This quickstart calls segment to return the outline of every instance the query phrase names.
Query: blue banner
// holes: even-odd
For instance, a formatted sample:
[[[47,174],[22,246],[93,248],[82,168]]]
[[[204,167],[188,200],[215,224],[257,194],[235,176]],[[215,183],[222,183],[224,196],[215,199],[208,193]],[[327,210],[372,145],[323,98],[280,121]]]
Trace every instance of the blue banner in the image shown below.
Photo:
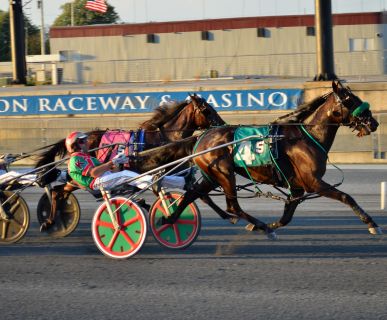
[[[88,114],[120,114],[143,113],[151,112],[163,101],[169,99],[182,101],[188,97],[188,92],[143,92],[141,93],[78,94],[60,95],[30,96],[6,96],[0,97],[0,116],[43,115]],[[247,111],[288,110],[296,108],[302,101],[302,95],[303,91],[300,89],[265,89],[261,90],[232,90],[210,91],[201,91],[196,93],[203,97],[218,111]]]

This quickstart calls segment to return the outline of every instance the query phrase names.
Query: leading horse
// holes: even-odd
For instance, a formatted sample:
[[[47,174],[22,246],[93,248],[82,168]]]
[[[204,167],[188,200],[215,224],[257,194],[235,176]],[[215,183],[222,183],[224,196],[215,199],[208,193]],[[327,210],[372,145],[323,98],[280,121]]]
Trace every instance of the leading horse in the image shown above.
[[[152,118],[140,124],[139,129],[144,129],[144,150],[162,145],[172,141],[183,139],[192,135],[196,130],[205,129],[214,126],[223,126],[225,123],[212,106],[203,98],[195,94],[191,94],[188,100],[178,103],[161,106],[155,109]],[[41,230],[47,229],[54,221],[57,208],[57,203],[59,199],[65,199],[69,194],[77,189],[76,185],[69,183],[54,186],[51,191],[51,207],[50,214],[46,221],[41,225]],[[47,147],[47,150],[41,153],[35,167],[37,168],[54,162],[57,157],[64,158],[67,153],[65,146],[65,139],[63,139]],[[89,149],[94,149],[99,147],[102,136],[105,134],[106,130],[94,130],[96,131],[87,132]],[[52,167],[48,166],[42,174],[46,181],[41,184],[55,180],[56,176],[50,176],[50,173],[55,174],[54,170],[49,171]],[[134,161],[133,166],[131,170],[142,172],[140,162]],[[95,152],[90,155],[96,156]],[[207,202],[212,203],[209,199]]]
[[[187,205],[203,195],[207,194],[217,186],[221,186],[225,194],[228,214],[223,214],[221,218],[235,219],[234,217],[246,219],[249,223],[248,230],[263,231],[269,239],[276,239],[275,229],[285,226],[290,222],[299,203],[306,199],[309,195],[322,196],[337,200],[349,206],[365,225],[366,223],[371,234],[383,233],[381,229],[373,220],[356,202],[351,196],[337,189],[323,180],[326,169],[329,151],[334,141],[339,126],[345,126],[357,131],[357,135],[361,137],[369,134],[377,129],[378,123],[373,117],[368,104],[364,102],[351,91],[349,87],[344,86],[338,81],[333,81],[331,92],[315,99],[311,102],[304,105],[294,112],[273,122],[272,126],[277,126],[279,135],[284,136],[278,140],[278,157],[275,164],[253,167],[249,166],[239,167],[235,165],[233,156],[234,150],[232,144],[237,127],[231,126],[210,129],[201,136],[195,147],[195,152],[201,152],[217,147],[192,159],[206,178],[199,183],[195,184],[191,191],[187,191],[183,200],[172,216],[160,218],[159,224],[173,224]],[[267,224],[251,216],[241,209],[237,197],[235,174],[239,174],[256,182],[288,189],[289,195],[285,205],[282,217],[277,221]],[[222,147],[225,143],[230,145]]]

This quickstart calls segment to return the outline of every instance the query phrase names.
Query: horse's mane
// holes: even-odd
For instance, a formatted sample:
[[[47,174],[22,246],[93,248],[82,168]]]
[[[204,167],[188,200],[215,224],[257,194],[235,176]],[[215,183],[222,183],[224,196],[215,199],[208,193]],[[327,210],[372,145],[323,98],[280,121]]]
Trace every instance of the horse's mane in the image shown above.
[[[271,124],[296,123],[300,123],[301,122],[308,116],[324,103],[325,103],[327,99],[330,95],[332,93],[328,93],[318,97],[307,103],[302,104],[298,106],[296,110],[275,119]]]
[[[157,129],[161,127],[167,122],[174,118],[184,107],[188,105],[188,101],[184,101],[179,103],[170,105],[163,105],[158,107],[154,110],[152,118],[140,124],[140,128],[145,129],[152,130]]]

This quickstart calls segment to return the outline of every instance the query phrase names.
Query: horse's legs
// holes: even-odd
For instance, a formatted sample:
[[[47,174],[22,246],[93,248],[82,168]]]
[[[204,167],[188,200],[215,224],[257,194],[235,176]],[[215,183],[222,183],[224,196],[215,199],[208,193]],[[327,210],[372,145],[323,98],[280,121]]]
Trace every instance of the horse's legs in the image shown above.
[[[286,203],[284,207],[284,211],[282,216],[279,220],[268,224],[269,227],[273,229],[276,229],[287,225],[291,221],[295,211],[299,203],[299,201],[291,201],[287,203]]]
[[[251,216],[242,210],[237,199],[237,193],[235,187],[235,176],[234,179],[230,179],[231,183],[223,186],[224,191],[226,196],[227,210],[229,213],[234,214],[248,221],[251,226],[249,230],[251,231],[260,230],[264,232],[269,239],[273,240],[277,239],[275,232],[267,225],[258,219]]]
[[[162,223],[172,223],[171,221],[175,222],[187,206],[198,198],[200,198],[203,202],[209,206],[223,219],[229,219],[229,223],[236,224],[239,219],[237,216],[231,215],[223,210],[217,205],[213,201],[207,194],[214,188],[213,184],[206,179],[204,179],[199,183],[195,184],[193,188],[184,194],[184,198],[177,209],[175,211],[172,218],[171,216],[168,221],[165,217]]]
[[[242,210],[237,200],[236,183],[235,175],[225,167],[222,172],[218,171],[217,182],[222,186],[226,196],[227,212],[242,218],[246,220],[253,225],[252,230],[260,230],[264,232],[269,239],[276,239],[277,237],[274,231],[263,222],[251,216]],[[203,195],[205,195],[215,187],[212,184],[206,181],[202,181],[199,185],[195,184],[193,188],[185,193],[183,200],[173,214],[167,218],[162,216],[156,224],[171,224],[175,223],[187,205]]]
[[[73,191],[77,189],[77,188],[70,184],[65,184],[54,186],[51,190],[51,207],[49,217],[42,223],[40,227],[40,231],[44,231],[48,229],[52,225],[55,223],[55,218],[57,209],[57,205],[58,201],[62,198],[64,199],[67,196]]]
[[[285,203],[283,214],[281,218],[277,221],[268,224],[268,226],[272,228],[272,229],[276,229],[287,225],[292,219],[295,211],[297,207],[300,202],[297,200],[290,200],[289,202]],[[292,195],[295,197],[299,197],[303,195],[304,191],[304,190],[299,189],[301,190],[292,190]]]
[[[197,199],[203,196],[208,194],[208,192],[214,188],[204,180],[200,184],[196,183],[192,188],[185,193],[183,198],[174,212],[168,217],[162,216],[156,223],[162,225],[167,224],[172,224],[176,222],[181,214],[188,205]]]
[[[381,234],[382,230],[373,220],[357,203],[351,196],[331,186],[327,183],[321,180],[320,180],[315,188],[318,193],[322,196],[333,199],[337,200],[351,207],[354,212],[360,219],[364,223],[368,225],[368,229],[371,234]]]
[[[207,195],[204,195],[199,198],[203,201],[203,202],[209,206],[223,219],[228,219],[231,224],[235,224],[237,223],[239,219],[237,216],[231,215],[223,210],[217,205],[215,204],[211,198]]]
[[[225,165],[222,170],[217,172],[217,178],[218,182],[223,188],[224,193],[226,197],[227,212],[237,216],[246,220],[253,226],[250,229],[251,231],[256,230],[261,230],[266,234],[269,239],[276,239],[277,237],[274,231],[268,226],[264,223],[258,219],[250,215],[243,211],[239,204],[237,197],[236,184],[236,180],[234,172],[232,167],[229,166],[233,164],[233,161],[229,161],[229,159],[225,159],[227,160],[223,162]],[[219,162],[217,167],[223,167]]]
[[[218,205],[216,205],[210,197],[209,198],[208,192],[212,190],[213,186],[212,182],[211,182],[206,179],[204,179],[201,184],[201,189],[208,189],[209,191],[205,193],[201,193],[200,198],[203,202],[209,206],[223,219],[228,219],[230,223],[235,224],[237,223],[239,219],[237,216],[231,215],[225,211],[221,209]]]

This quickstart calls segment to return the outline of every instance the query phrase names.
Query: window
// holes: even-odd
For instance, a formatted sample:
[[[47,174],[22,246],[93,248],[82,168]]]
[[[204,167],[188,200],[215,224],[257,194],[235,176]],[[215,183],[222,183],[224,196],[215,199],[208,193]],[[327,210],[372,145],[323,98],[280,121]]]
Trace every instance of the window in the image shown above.
[[[153,34],[147,34],[147,43],[157,43],[159,42],[158,39],[157,35]]]
[[[214,38],[212,33],[208,31],[202,31],[201,34],[201,39],[205,41],[212,41]]]
[[[375,39],[371,38],[367,38],[363,40],[365,41],[364,44],[364,49],[367,51],[371,50],[375,50]]]
[[[349,41],[349,51],[351,52],[362,51],[366,51],[375,50],[375,40],[372,38],[350,38]]]
[[[313,26],[307,26],[306,29],[306,35],[309,36],[315,36],[315,27]]]
[[[257,28],[257,37],[264,37],[262,38],[268,37],[268,33],[269,34],[267,29],[265,28]]]

